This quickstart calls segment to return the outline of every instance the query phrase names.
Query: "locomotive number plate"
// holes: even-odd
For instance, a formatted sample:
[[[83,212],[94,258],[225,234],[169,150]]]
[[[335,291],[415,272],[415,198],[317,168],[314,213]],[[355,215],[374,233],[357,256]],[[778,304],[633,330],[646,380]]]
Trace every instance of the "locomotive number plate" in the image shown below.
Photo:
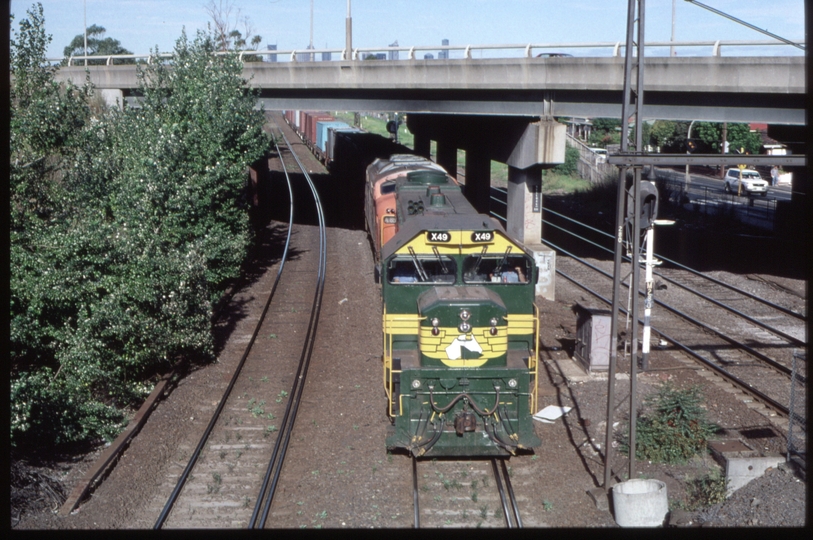
[[[451,241],[451,234],[447,231],[427,231],[426,235],[427,239],[427,242],[434,243],[447,243]]]
[[[471,235],[471,241],[477,243],[488,243],[494,241],[494,235],[493,231],[474,231]]]

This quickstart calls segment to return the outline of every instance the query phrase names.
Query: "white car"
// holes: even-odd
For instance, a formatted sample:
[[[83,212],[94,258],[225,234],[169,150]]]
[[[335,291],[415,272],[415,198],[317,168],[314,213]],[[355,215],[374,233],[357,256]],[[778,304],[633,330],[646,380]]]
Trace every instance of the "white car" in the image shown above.
[[[742,190],[749,194],[759,194],[766,197],[768,189],[768,182],[762,179],[760,175],[756,170],[748,169],[741,170],[737,168],[731,168],[726,171],[724,182],[724,190],[727,192],[739,192],[740,173],[742,176]]]
[[[594,147],[590,147],[587,149],[595,154],[596,162],[601,163],[606,162],[607,157],[608,153],[606,149],[602,148]]]

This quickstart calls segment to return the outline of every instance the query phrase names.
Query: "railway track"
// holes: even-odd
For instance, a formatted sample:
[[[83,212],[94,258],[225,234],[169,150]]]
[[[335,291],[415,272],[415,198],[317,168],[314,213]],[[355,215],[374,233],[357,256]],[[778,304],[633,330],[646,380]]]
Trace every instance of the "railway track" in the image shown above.
[[[307,172],[287,143],[287,149],[277,151],[286,171],[293,169],[300,170],[310,186],[319,219],[319,227],[293,225],[293,199],[289,178],[289,194],[291,198],[291,218],[284,256],[264,309],[252,335],[247,341],[245,351],[202,436],[159,515],[153,528],[262,528],[265,524],[274,495],[305,384],[319,317],[326,265],[325,227],[320,201]],[[297,256],[288,260],[291,233],[297,234]],[[311,290],[310,294],[302,294],[303,284]],[[298,356],[285,352],[302,350]]]
[[[805,299],[797,291],[791,291],[762,280],[744,278],[742,283],[729,283],[662,257],[664,264],[654,270],[654,304],[650,321],[653,331],[660,336],[651,345],[662,348],[668,347],[677,348],[730,382],[749,396],[771,408],[777,414],[787,418],[792,388],[797,394],[793,397],[797,403],[806,403],[806,363],[797,361],[797,371],[792,373],[793,356],[806,347],[806,326]],[[612,250],[605,246],[612,245],[612,236],[547,209],[543,224],[574,236],[608,254],[607,260],[589,262],[547,241],[558,253],[557,273],[587,291],[601,304],[608,304],[612,297]],[[496,217],[505,210],[505,190],[492,189],[492,200],[497,203]],[[628,286],[631,269],[628,258],[621,275],[626,278],[626,300],[621,304],[629,306]],[[586,239],[574,230],[607,239],[605,245]],[[769,290],[779,301],[769,302],[764,299]],[[792,374],[799,384],[790,384]],[[794,418],[804,423],[803,415]],[[642,270],[640,284],[645,284]]]
[[[412,471],[414,528],[463,528],[480,527],[490,517],[497,517],[504,528],[523,528],[518,500],[513,488],[508,460],[495,458],[478,460],[432,460],[418,464],[418,460],[412,457]],[[427,495],[433,488],[436,493],[442,487],[446,495]]]
[[[804,384],[790,385],[793,354],[803,347],[806,318],[799,306],[799,299],[790,294],[781,299],[783,306],[764,301],[758,291],[750,292],[683,267],[679,268],[662,268],[657,273],[651,324],[653,332],[659,336],[651,345],[661,348],[676,348],[688,354],[747,394],[749,400],[757,400],[781,416],[788,418],[791,388],[795,386],[799,404],[806,398]],[[552,245],[559,253],[557,273],[576,284],[605,304],[611,299],[612,261],[585,261],[560,247]],[[802,363],[795,374],[797,382],[806,383],[806,365]],[[622,276],[629,276],[632,268],[628,262],[623,265]],[[622,305],[629,305],[628,292]],[[547,221],[548,225],[563,227]],[[796,421],[805,421],[802,415]]]

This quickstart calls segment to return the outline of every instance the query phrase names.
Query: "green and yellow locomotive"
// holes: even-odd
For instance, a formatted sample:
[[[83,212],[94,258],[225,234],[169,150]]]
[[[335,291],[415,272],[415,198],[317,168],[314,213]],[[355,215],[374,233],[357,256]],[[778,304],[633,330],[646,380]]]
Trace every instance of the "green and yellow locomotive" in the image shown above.
[[[531,420],[536,407],[538,316],[533,298],[538,273],[532,257],[507,235],[498,222],[489,216],[477,213],[461,192],[460,186],[437,165],[420,157],[396,155],[387,160],[378,159],[367,168],[366,218],[376,252],[377,273],[383,293],[384,383],[392,425],[386,444],[389,449],[402,448],[417,456],[499,456],[540,445]]]

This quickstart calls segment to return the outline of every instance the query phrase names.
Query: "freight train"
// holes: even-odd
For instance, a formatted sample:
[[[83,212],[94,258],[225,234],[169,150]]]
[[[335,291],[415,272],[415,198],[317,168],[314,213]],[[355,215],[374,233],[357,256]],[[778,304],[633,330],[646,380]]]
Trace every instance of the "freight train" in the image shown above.
[[[441,167],[425,158],[401,152],[398,146],[374,145],[367,134],[348,132],[334,126],[338,145],[324,147],[329,160],[370,163],[365,172],[364,199],[365,224],[373,246],[376,281],[380,284],[383,303],[383,377],[387,414],[392,422],[386,441],[387,448],[427,457],[507,456],[542,444],[535,432],[532,416],[537,404],[539,314],[533,299],[538,272],[531,255],[508,235],[497,220],[477,212],[466,199],[459,184]],[[316,128],[303,117],[303,130],[310,130],[310,141],[317,140]]]

